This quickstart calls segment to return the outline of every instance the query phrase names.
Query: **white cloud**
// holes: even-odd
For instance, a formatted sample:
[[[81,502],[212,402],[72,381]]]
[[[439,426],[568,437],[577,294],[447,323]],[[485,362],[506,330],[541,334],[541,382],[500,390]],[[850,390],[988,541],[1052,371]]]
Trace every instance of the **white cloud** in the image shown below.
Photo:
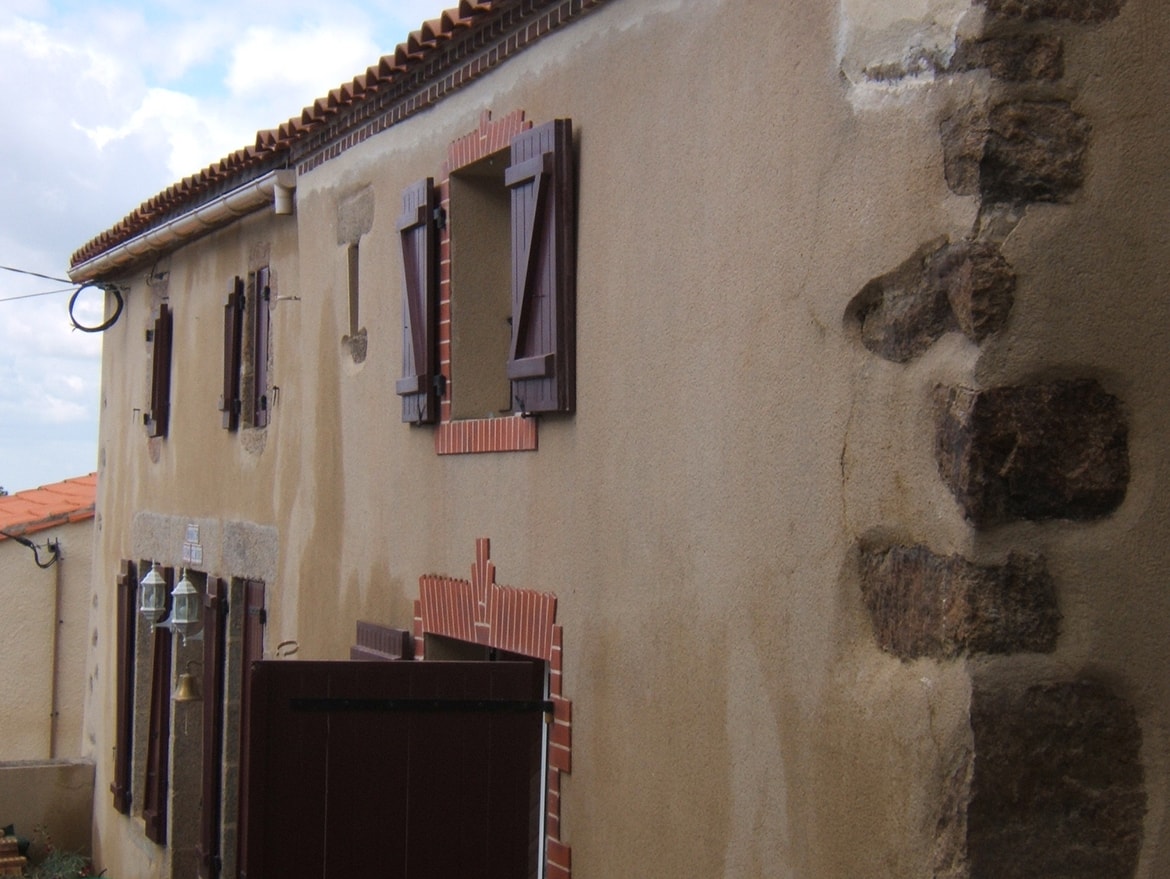
[[[274,127],[366,68],[455,0],[373,0],[363,3],[335,2],[323,19],[319,0],[204,0],[97,0],[65,3],[58,0],[6,0],[0,7],[0,97],[8,122],[0,133],[5,160],[0,166],[0,264],[64,278],[71,253],[166,187],[252,142],[258,130]],[[0,271],[0,484],[13,491],[89,472],[95,459],[101,336],[74,331],[67,315],[68,293],[6,302],[11,297],[59,289],[64,284]],[[101,296],[90,290],[77,301],[77,319],[92,325],[102,320]]]
[[[259,97],[269,104],[285,95],[294,95],[301,107],[364,70],[379,57],[378,48],[361,29],[327,25],[294,30],[260,27],[249,28],[239,43],[234,46],[226,81],[233,97],[254,100]],[[293,115],[300,107],[284,110],[285,119]],[[322,90],[323,83],[331,84]]]

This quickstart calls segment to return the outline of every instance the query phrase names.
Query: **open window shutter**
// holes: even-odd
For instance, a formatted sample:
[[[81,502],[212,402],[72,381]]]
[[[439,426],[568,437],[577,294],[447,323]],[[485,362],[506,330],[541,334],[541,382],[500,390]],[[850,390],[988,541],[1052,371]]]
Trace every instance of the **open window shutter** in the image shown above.
[[[396,391],[402,398],[402,421],[412,423],[434,423],[438,417],[438,400],[437,385],[438,365],[436,331],[438,282],[437,229],[435,221],[436,197],[432,178],[426,178],[408,187],[403,193],[403,212],[397,224],[401,240],[404,275],[403,316],[403,358],[402,375],[396,384]]]
[[[512,342],[506,369],[511,382],[513,407],[520,412],[571,412],[575,404],[575,202],[571,120],[559,119],[520,133],[511,142],[511,162],[504,179],[511,191],[512,213]]]
[[[169,421],[172,341],[173,324],[172,313],[167,304],[160,304],[159,315],[155,322],[153,335],[151,408],[146,417],[147,436],[152,437],[163,437],[167,435]]]
[[[113,795],[114,809],[123,814],[129,814],[132,799],[131,786],[131,757],[134,710],[134,693],[133,684],[135,660],[135,633],[137,606],[137,567],[133,561],[123,561],[116,583],[116,704],[114,774],[110,788]]]
[[[208,578],[204,599],[203,654],[202,800],[200,835],[198,845],[199,879],[217,879],[220,873],[220,832],[223,758],[224,680],[227,602],[225,582],[217,578]]]
[[[152,667],[151,694],[143,816],[147,838],[161,845],[166,845],[167,829],[171,694],[172,640],[170,629],[159,627],[154,629]],[[170,601],[169,596],[174,584],[174,568],[165,568],[162,572],[167,585],[169,611]]]
[[[218,405],[222,415],[222,425],[225,430],[237,430],[241,408],[240,385],[242,334],[245,299],[243,279],[237,276],[234,281],[232,290],[228,295],[224,308],[224,360],[223,391]]]
[[[255,402],[254,427],[261,428],[267,426],[269,418],[268,374],[270,315],[270,272],[268,266],[259,270],[256,276],[255,333],[253,350],[255,355],[254,371],[254,398]]]

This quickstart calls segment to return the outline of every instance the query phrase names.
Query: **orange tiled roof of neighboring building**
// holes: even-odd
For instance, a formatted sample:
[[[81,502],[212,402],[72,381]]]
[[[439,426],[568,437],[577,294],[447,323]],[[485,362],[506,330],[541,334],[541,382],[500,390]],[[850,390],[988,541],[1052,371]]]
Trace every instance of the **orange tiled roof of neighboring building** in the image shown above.
[[[61,525],[93,518],[95,509],[97,473],[86,475],[0,497],[0,532],[21,536]],[[6,539],[6,534],[0,534],[0,541]]]
[[[341,110],[363,102],[430,59],[457,31],[468,28],[497,8],[508,4],[508,0],[460,0],[458,6],[444,11],[438,18],[425,22],[391,53],[352,80],[331,91],[277,128],[258,132],[254,144],[238,150],[195,174],[179,181],[141,205],[114,226],[90,241],[73,254],[70,266],[76,266],[139,235],[179,208],[194,204],[226,181],[246,178],[247,173],[272,164],[294,144],[325,125]]]

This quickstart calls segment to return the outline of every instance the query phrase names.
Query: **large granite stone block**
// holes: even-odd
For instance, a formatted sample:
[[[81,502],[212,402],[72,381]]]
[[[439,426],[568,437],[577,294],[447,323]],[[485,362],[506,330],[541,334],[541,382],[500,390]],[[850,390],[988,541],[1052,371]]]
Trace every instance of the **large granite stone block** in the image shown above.
[[[1127,422],[1119,399],[1104,391],[1095,380],[1064,380],[978,390],[961,387],[941,387],[936,390],[936,459],[940,475],[957,500],[966,518],[979,527],[1016,520],[1070,519],[1081,520],[1103,517],[1118,507],[1125,495],[1129,477]]]
[[[976,653],[1049,652],[1055,648],[1061,619],[1052,580],[1041,557],[1012,553],[1004,565],[978,565],[958,555],[937,555],[921,544],[886,546],[863,546],[860,553],[861,587],[876,639],[883,649],[905,660],[927,657],[943,660]]]

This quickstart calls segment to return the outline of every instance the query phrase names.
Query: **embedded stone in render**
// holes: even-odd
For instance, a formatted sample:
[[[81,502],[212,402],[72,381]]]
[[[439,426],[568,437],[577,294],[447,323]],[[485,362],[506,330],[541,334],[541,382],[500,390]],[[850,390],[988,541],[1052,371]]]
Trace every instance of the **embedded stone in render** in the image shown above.
[[[942,248],[934,254],[931,263],[931,285],[945,293],[960,330],[977,344],[1004,327],[1013,304],[1016,279],[1012,269],[996,245],[989,242],[961,241]]]
[[[991,14],[1001,18],[1017,18],[1029,21],[1041,19],[1056,19],[1080,23],[1092,23],[1110,20],[1116,16],[1124,4],[1124,0],[985,0],[985,4]]]
[[[990,203],[1060,202],[1065,200],[1083,184],[1084,160],[1088,145],[1089,123],[1064,101],[1019,101],[1006,102],[986,110],[981,106],[966,107],[947,118],[940,125],[944,156],[944,170],[949,187],[959,195],[978,195]]]
[[[1080,520],[1102,517],[1114,510],[1124,498],[1129,477],[1127,426],[1120,399],[1104,391],[1095,380],[1065,380],[978,390],[961,387],[936,388],[936,457],[939,473],[959,503],[966,518],[979,527],[1015,520],[1071,519]]]
[[[947,331],[960,330],[978,344],[1005,325],[1014,300],[1015,275],[995,244],[987,242],[964,241],[940,244],[937,240],[924,245],[892,271],[873,279],[854,297],[847,312],[860,326],[861,341],[867,349],[887,360],[904,363],[922,354]]]
[[[974,746],[974,767],[967,813],[967,852],[970,879],[1030,879],[1059,876],[1063,879],[1127,879],[1134,875],[1141,846],[1146,797],[1140,756],[1141,732],[1133,706],[1102,684],[1083,680],[1037,684],[1021,690],[995,690],[976,685],[972,699],[971,722]]]
[[[885,359],[900,363],[909,361],[923,353],[946,332],[958,328],[944,290],[926,283],[933,257],[939,245],[937,241],[926,244],[893,270],[870,281],[854,297],[847,312],[860,326],[862,343],[869,350]]]
[[[1055,81],[1063,75],[1063,43],[1060,37],[1047,34],[1014,34],[962,42],[957,48],[950,66],[952,73],[981,69],[986,70],[995,79],[1012,82],[1038,81]]]
[[[877,640],[882,649],[906,660],[924,657],[947,659],[970,653],[1000,654],[1020,652],[1050,652],[1055,648],[1061,619],[1052,580],[1041,557],[1012,553],[1004,565],[978,565],[958,555],[937,555],[921,544],[886,546],[863,546],[860,554],[861,588]]]

